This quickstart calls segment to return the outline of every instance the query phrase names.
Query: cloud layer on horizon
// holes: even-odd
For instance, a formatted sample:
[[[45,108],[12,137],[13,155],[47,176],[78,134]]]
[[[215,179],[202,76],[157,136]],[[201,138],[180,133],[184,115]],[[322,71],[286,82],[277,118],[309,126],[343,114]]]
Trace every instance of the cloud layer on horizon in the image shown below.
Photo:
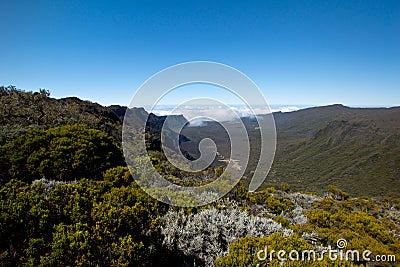
[[[177,115],[182,115],[189,121],[192,126],[201,126],[203,122],[208,120],[223,121],[231,121],[240,117],[253,117],[256,115],[260,115],[267,114],[271,112],[294,112],[302,108],[295,106],[273,106],[269,108],[267,107],[255,107],[252,112],[247,106],[230,106],[229,109],[225,107],[212,105],[206,106],[186,106],[182,106],[175,110],[175,106],[169,106],[155,107],[151,112],[158,116]]]

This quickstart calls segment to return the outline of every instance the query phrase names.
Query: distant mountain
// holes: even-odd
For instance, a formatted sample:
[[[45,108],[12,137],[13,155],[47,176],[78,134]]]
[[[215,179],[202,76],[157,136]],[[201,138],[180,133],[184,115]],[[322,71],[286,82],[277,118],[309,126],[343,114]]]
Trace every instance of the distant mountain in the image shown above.
[[[278,186],[284,183],[290,184],[294,191],[312,191],[321,193],[325,191],[329,185],[335,185],[355,196],[366,195],[371,196],[400,195],[400,107],[390,108],[351,108],[340,105],[309,108],[293,112],[277,112],[273,114],[275,120],[277,132],[277,149],[273,165],[263,187]],[[207,136],[212,136],[223,158],[229,158],[230,152],[230,146],[229,139],[225,131],[215,123],[210,122],[202,127],[187,127],[182,133],[192,141],[181,145],[192,155],[198,155],[198,141]],[[251,158],[245,175],[250,178],[258,162],[260,146],[260,136],[256,120],[249,118],[242,118],[250,138]]]
[[[306,191],[322,191],[330,184],[336,185],[353,195],[367,195],[371,196],[390,195],[399,195],[400,181],[400,107],[388,108],[351,108],[340,105],[333,105],[324,107],[311,108],[289,113],[275,113],[274,116],[277,128],[278,142],[276,157],[267,182],[269,184],[289,183],[296,189]]]

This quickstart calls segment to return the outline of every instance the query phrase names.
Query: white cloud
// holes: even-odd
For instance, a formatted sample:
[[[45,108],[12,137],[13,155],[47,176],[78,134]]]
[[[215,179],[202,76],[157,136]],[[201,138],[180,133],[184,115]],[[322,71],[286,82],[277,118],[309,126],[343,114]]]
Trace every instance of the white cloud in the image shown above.
[[[191,123],[192,126],[201,126],[203,122],[208,120],[225,121],[231,121],[239,117],[254,117],[255,115],[259,115],[266,114],[270,112],[291,112],[299,110],[301,108],[294,106],[273,106],[269,109],[266,107],[257,107],[253,108],[253,112],[246,106],[231,106],[229,109],[223,106],[210,105],[208,106],[200,106],[189,105],[185,106],[182,106],[172,112],[175,106],[163,106],[158,108],[156,107],[152,112],[158,116],[175,115],[182,115],[189,121],[193,120]]]

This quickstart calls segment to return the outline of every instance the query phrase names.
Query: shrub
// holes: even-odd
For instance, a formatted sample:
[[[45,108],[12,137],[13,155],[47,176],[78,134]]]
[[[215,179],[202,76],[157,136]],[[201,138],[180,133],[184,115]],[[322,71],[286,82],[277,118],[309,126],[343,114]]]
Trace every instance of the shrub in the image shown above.
[[[120,149],[113,140],[113,139],[106,134],[98,130],[91,129],[84,125],[74,125],[47,129],[49,130],[33,130],[19,137],[12,142],[3,146],[1,150],[5,156],[3,156],[3,160],[8,169],[8,176],[30,182],[44,177],[50,179],[69,181],[82,178],[97,179],[101,179],[104,171],[112,167],[124,164],[122,153]]]

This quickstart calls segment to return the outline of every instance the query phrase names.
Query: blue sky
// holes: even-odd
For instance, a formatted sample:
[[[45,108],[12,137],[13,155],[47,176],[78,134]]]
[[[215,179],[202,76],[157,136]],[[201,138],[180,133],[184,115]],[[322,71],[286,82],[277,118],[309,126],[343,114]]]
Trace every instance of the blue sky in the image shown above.
[[[260,87],[270,104],[304,104],[321,105],[337,103],[353,106],[400,106],[400,1],[101,1],[35,1],[1,0],[0,7],[2,17],[0,27],[0,85],[14,85],[24,90],[49,89],[53,97],[76,96],[103,104],[128,104],[135,91],[147,78],[166,67],[187,61],[202,60],[220,62],[238,69],[250,77]],[[179,95],[171,100],[181,101]]]

